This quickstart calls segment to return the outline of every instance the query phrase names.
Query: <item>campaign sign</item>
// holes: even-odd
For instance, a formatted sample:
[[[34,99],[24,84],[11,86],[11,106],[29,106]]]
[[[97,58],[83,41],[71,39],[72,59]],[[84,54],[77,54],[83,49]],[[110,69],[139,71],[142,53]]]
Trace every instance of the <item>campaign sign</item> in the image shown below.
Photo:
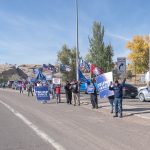
[[[53,78],[53,84],[61,84],[61,79],[59,78]]]
[[[113,77],[112,72],[107,72],[109,73],[105,73],[100,75],[96,77],[96,81],[100,97],[101,98],[106,98],[106,97],[114,95],[114,92],[109,90],[110,81],[111,83],[113,81]]]
[[[87,93],[90,93],[88,94],[93,93],[94,93],[94,86],[93,85],[89,85],[87,88]]]
[[[46,100],[50,100],[50,96],[49,91],[47,86],[38,86],[40,87],[35,87],[35,93],[38,101],[39,99],[39,101]]]

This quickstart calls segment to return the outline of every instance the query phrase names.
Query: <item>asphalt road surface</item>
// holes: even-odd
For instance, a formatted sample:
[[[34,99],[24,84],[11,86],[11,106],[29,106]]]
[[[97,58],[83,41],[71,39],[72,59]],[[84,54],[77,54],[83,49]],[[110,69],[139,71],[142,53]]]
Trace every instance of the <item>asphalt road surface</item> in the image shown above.
[[[100,108],[97,110],[92,110],[89,101],[88,96],[82,97],[82,105],[74,107],[73,105],[67,105],[66,103],[56,104],[55,100],[54,100],[47,104],[42,104],[36,101],[35,97],[29,97],[25,94],[20,94],[16,92],[0,90],[0,150],[150,150],[150,118],[141,116],[146,114],[146,115],[150,113],[150,102],[144,103],[139,102],[136,100],[124,100],[124,108],[125,110],[123,119],[117,118],[113,118],[112,114],[109,113],[109,106],[106,100],[100,103]]]

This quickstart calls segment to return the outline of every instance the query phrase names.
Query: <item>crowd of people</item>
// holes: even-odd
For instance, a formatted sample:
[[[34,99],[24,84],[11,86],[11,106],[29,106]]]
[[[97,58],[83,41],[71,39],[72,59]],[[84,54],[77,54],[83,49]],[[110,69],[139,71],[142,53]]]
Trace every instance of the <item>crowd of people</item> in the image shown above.
[[[114,95],[108,96],[108,99],[110,103],[110,113],[115,113],[114,117],[122,117],[122,103],[123,91],[123,87],[125,83],[126,79],[120,84],[118,80],[117,79],[114,83],[112,82],[110,83],[109,90],[114,91]],[[48,89],[52,99],[56,99],[56,104],[61,103],[61,91],[62,85],[60,84],[53,84],[52,81],[42,83],[42,82],[39,81],[35,83],[26,83],[28,84],[20,83],[19,85],[19,89],[20,93],[23,93],[24,90],[27,90],[28,96],[33,96],[34,94],[34,87],[37,86],[48,86]],[[76,106],[76,105],[80,106],[81,102],[80,101],[80,82],[73,80],[72,82],[66,81],[64,88],[66,97],[66,102],[67,104]],[[89,84],[88,82],[88,85],[92,85],[93,87],[93,92],[90,93],[90,97],[93,110],[94,109],[98,109],[98,102],[96,81],[94,77]]]
[[[56,98],[56,102],[59,103],[61,103],[61,91],[62,85],[60,84],[53,84],[51,80],[50,81],[44,82],[44,83],[40,81],[39,81],[35,83],[31,83],[29,82],[26,84],[22,82],[23,83],[19,83],[19,90],[20,94],[23,93],[24,90],[26,90],[28,94],[28,96],[32,95],[33,96],[34,91],[34,87],[44,86],[48,86],[48,89],[50,94],[53,100],[54,99]],[[68,104],[72,104],[72,98],[74,101],[74,105],[75,107],[78,101],[78,105],[80,105],[79,90],[79,83],[75,80],[71,82],[67,81],[66,82],[66,83],[64,87],[66,96],[66,103]]]

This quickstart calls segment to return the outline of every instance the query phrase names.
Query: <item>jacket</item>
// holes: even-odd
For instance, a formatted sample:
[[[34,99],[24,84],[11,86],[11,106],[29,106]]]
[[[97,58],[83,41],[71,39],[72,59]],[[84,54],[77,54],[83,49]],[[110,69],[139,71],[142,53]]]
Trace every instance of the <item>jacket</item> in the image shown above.
[[[114,92],[114,98],[122,98],[123,96],[123,91],[122,91],[125,83],[125,79],[122,83],[123,84],[114,85],[114,87],[109,87],[109,90],[113,90]]]

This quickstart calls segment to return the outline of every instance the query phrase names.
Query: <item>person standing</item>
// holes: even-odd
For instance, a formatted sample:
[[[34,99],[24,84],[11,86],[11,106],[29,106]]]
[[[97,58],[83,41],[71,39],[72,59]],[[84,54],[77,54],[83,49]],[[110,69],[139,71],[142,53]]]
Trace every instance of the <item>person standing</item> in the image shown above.
[[[30,96],[30,92],[33,97],[33,88],[31,83],[29,83],[28,82],[27,87],[28,96]]]
[[[55,92],[56,94],[57,104],[60,103],[61,103],[61,85],[56,85]]]
[[[51,96],[52,94],[52,99],[56,98],[55,97],[55,95],[54,84],[52,82],[52,80],[50,80],[49,85],[49,89]]]
[[[66,99],[66,103],[70,104],[69,103],[69,99],[68,96],[69,90],[69,86],[68,88],[69,81],[66,81],[66,84],[64,88],[65,88]]]
[[[111,109],[110,113],[113,113],[114,111],[114,95],[110,95],[112,96],[108,96],[109,104],[110,102]],[[113,87],[113,83],[111,81],[110,86],[111,87]]]
[[[68,82],[70,81],[67,81],[65,86],[66,96],[67,102],[68,104],[72,104],[72,88],[70,83]]]
[[[95,109],[95,108],[98,109],[98,105],[97,92],[95,81],[94,77],[91,82],[91,84],[93,87],[93,92],[91,92],[91,98],[92,108]]]
[[[22,92],[23,94],[23,87],[21,83],[19,83],[18,87],[19,86],[20,95]]]
[[[125,84],[126,78],[125,78],[122,83],[121,85],[118,80],[116,80],[114,86],[113,87],[109,86],[109,89],[114,91],[114,97],[115,109],[115,113],[114,117],[118,117],[118,113],[119,113],[119,117],[122,118],[122,103],[123,91],[122,91]]]
[[[74,80],[73,84],[72,85],[72,90],[74,102],[74,106],[76,106],[76,101],[78,101],[78,105],[80,106],[79,92],[79,86],[78,82]]]

